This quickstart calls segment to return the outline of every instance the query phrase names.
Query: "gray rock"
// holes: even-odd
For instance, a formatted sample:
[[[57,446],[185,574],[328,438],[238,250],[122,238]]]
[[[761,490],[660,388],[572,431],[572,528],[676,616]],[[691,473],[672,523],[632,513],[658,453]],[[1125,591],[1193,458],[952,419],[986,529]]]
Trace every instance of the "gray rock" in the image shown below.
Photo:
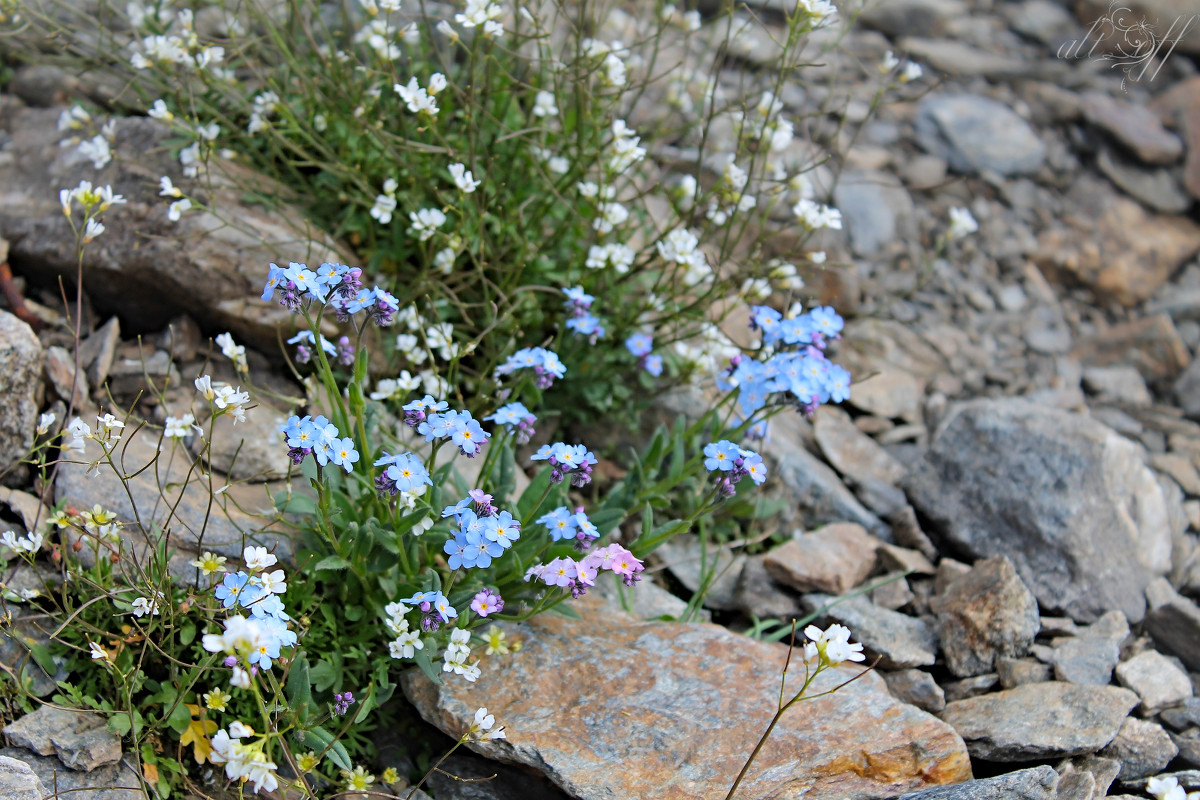
[[[998,657],[1019,657],[1025,655],[1037,634],[1040,626],[1037,602],[1032,593],[1021,581],[1007,556],[998,556],[978,562],[969,573],[953,583],[936,602],[938,632],[948,669],[959,678],[992,672]]]
[[[110,367],[108,379],[108,390],[114,398],[128,402],[140,397],[143,402],[153,404],[157,402],[157,393],[163,390],[167,385],[178,386],[182,383],[178,370],[172,361],[170,354],[164,350],[156,350],[149,352],[133,350],[123,355],[119,353]]]
[[[1024,2],[1004,5],[1001,9],[1011,28],[1022,35],[1049,45],[1056,42],[1066,35],[1078,31],[1080,27],[1078,22],[1070,12],[1062,6],[1050,0],[1024,0]]]
[[[903,243],[915,240],[916,228],[912,198],[897,178],[888,173],[878,172],[845,173],[836,185],[833,198],[836,206],[842,213],[844,226],[849,238],[851,249],[855,255],[866,258],[878,257],[892,250],[902,249]]]
[[[1179,137],[1164,128],[1159,116],[1144,106],[1138,105],[1095,92],[1089,92],[1082,96],[1084,117],[1090,123],[1102,129],[1138,156],[1143,162],[1151,164],[1169,164],[1178,160],[1183,154],[1183,143]]]
[[[1002,657],[996,660],[996,669],[1002,688],[1007,689],[1021,685],[1049,681],[1052,677],[1052,670],[1050,666],[1030,658],[1015,659]]]
[[[876,562],[876,549],[881,542],[868,534],[862,526],[852,523],[835,523],[821,528],[811,533],[800,534],[791,540],[767,553],[763,563],[770,575],[778,582],[802,592],[818,591],[836,594],[842,594],[857,586],[871,574]]]
[[[966,94],[931,94],[919,104],[915,121],[918,142],[926,151],[944,158],[954,170],[967,173],[989,171],[1005,176],[1033,174],[1042,166],[1046,155],[1045,147],[1027,123],[1006,105],[985,96]]]
[[[290,464],[285,446],[281,446],[280,426],[288,415],[265,403],[259,403],[252,413],[247,414],[247,422],[237,423],[229,416],[222,416],[214,423],[209,460],[212,468],[226,475],[230,481],[263,480],[277,480],[287,476]],[[188,445],[194,454],[201,452],[205,444],[200,437],[193,437]],[[207,430],[208,424],[202,420],[201,425]]]
[[[937,787],[904,795],[899,800],[1055,800],[1059,779],[1058,775],[1050,766],[1040,766],[990,778],[974,780],[963,783]]]
[[[745,559],[745,555],[735,554],[709,541],[707,548],[702,548],[700,538],[694,535],[687,534],[676,536],[664,543],[654,553],[675,577],[690,591],[694,593],[704,588],[705,593],[703,603],[706,607],[721,610],[730,610],[737,607],[734,594]]]
[[[929,561],[937,561],[939,554],[933,543],[921,528],[914,509],[910,504],[898,510],[888,517],[895,543],[900,546],[918,551]]]
[[[1146,712],[1151,712],[1180,703],[1193,697],[1193,687],[1187,674],[1173,661],[1154,650],[1146,650],[1115,667],[1118,683],[1137,693]]]
[[[1095,777],[1089,772],[1082,771],[1075,771],[1061,775],[1057,789],[1056,800],[1092,800],[1098,796]]]
[[[921,619],[876,606],[862,595],[841,600],[820,614],[821,618],[844,625],[852,631],[853,638],[862,643],[869,659],[880,656],[880,666],[885,669],[899,669],[932,665],[936,662],[937,638],[935,627]],[[839,598],[824,594],[809,594],[803,596],[803,601],[812,613]]]
[[[848,414],[841,408],[829,405],[822,405],[813,418],[813,431],[815,440],[829,463],[843,475],[857,481],[866,478],[872,478],[887,484],[897,484],[906,472],[905,467],[870,437],[860,431]]]
[[[42,347],[32,329],[27,324],[8,312],[0,310],[0,472],[4,471],[25,456],[32,445],[38,417],[36,392],[42,371],[43,355]]]
[[[949,703],[941,716],[962,736],[973,757],[989,761],[1010,762],[1096,753],[1114,739],[1129,712],[1138,703],[1137,696],[1127,690],[1114,687],[1084,687],[1058,682],[1025,685],[995,693]]]
[[[37,710],[7,725],[3,731],[10,741],[41,756],[57,755],[62,764],[73,770],[89,772],[99,767],[119,761],[122,753],[120,736],[108,730],[105,718],[89,712],[63,710],[49,706],[42,706]]]
[[[1051,655],[1055,676],[1059,680],[1080,685],[1107,685],[1111,682],[1113,670],[1120,659],[1120,648],[1130,634],[1128,624],[1122,612],[1114,611],[1104,615],[1096,622],[1080,631],[1078,635],[1056,642]]]
[[[865,508],[831,468],[801,447],[779,454],[774,473],[795,501],[800,523],[809,529],[833,522],[852,521],[861,525],[869,532],[885,540],[890,537],[890,531],[880,518]]]
[[[906,669],[897,671],[882,671],[881,673],[892,695],[901,700],[935,714],[940,713],[946,706],[945,693],[928,672],[916,669]]]
[[[1165,168],[1151,169],[1130,163],[1120,156],[1106,149],[1102,149],[1097,157],[1097,165],[1101,172],[1123,191],[1150,209],[1166,214],[1183,214],[1191,207],[1192,200],[1184,190],[1175,173]]]
[[[65,403],[70,403],[74,397],[74,406],[78,414],[85,415],[91,407],[90,388],[85,373],[81,371],[77,374],[73,355],[63,347],[53,346],[46,349],[44,362],[45,376],[50,386],[58,397]]]
[[[903,571],[920,576],[936,575],[936,568],[924,554],[917,550],[890,544],[881,544],[877,551],[881,568],[888,571]]]
[[[1200,728],[1194,728],[1183,734],[1170,733],[1171,739],[1178,750],[1177,760],[1182,766],[1193,768],[1200,767]]]
[[[1147,587],[1146,596],[1150,609],[1146,616],[1144,629],[1153,638],[1159,649],[1169,654],[1179,657],[1190,670],[1200,671],[1200,606],[1191,600],[1176,593],[1166,579],[1160,579],[1153,582]]]
[[[738,609],[744,614],[760,618],[774,618],[786,620],[800,616],[803,611],[798,597],[775,582],[765,567],[765,555],[752,555],[746,557],[734,593],[734,599]]]
[[[947,701],[951,702],[977,696],[987,693],[999,684],[999,675],[994,673],[987,674],[943,683],[943,688],[946,694]]]
[[[1172,387],[1177,404],[1192,418],[1200,417],[1200,358],[1192,360],[1175,381]]]
[[[169,175],[182,190],[193,195],[201,191],[201,183],[182,178],[167,141],[175,135],[167,125],[147,117],[113,119],[113,163],[98,172],[87,171],[92,182],[117,186],[128,202],[105,219],[107,230],[85,253],[83,267],[89,276],[88,295],[98,312],[115,314],[138,308],[138,324],[154,330],[184,312],[190,313],[208,330],[230,330],[238,341],[274,353],[278,326],[290,330],[296,321],[285,308],[259,300],[268,264],[290,253],[314,263],[351,260],[332,240],[312,241],[314,229],[305,230],[302,213],[242,202],[243,186],[254,184],[269,193],[273,191],[265,178],[232,161],[213,160],[202,190],[213,189],[212,205],[222,210],[222,218],[237,219],[237,225],[225,224],[207,212],[194,210],[175,223],[167,220],[158,190],[158,176]],[[45,187],[76,185],[80,176],[73,149],[60,147],[56,124],[60,109],[24,109],[5,114],[9,158],[0,163],[0,184],[9,188],[0,199],[0,236],[12,241],[11,261],[15,268],[25,264],[37,269],[39,280],[50,281],[60,276],[71,282],[77,270],[73,239],[56,195]]]
[[[949,21],[967,15],[967,6],[959,0],[893,0],[887,3],[871,4],[864,7],[858,19],[861,24],[892,36],[925,35],[944,31]]]
[[[113,316],[102,326],[85,339],[80,346],[80,360],[90,385],[97,387],[103,386],[108,377],[120,338],[120,325],[118,317]]]
[[[53,791],[57,790],[59,798],[80,797],[89,800],[145,800],[146,795],[142,790],[141,777],[124,762],[100,767],[90,772],[79,772],[63,768],[61,762],[53,756],[43,757],[32,755],[26,750],[16,747],[0,749],[0,756],[5,756],[25,762],[32,768],[44,786],[52,789],[43,798],[53,797]]]
[[[1159,718],[1168,726],[1179,732],[1194,727],[1200,727],[1200,697],[1190,696],[1177,706],[1165,709],[1160,712]]]
[[[1145,778],[1158,774],[1180,751],[1163,728],[1151,722],[1131,717],[1125,720],[1113,741],[1098,754],[1119,761],[1121,765],[1120,775],[1126,780]]]
[[[50,794],[28,763],[11,757],[0,755],[0,796],[9,800],[42,800]]]
[[[49,637],[39,632],[27,623],[18,621],[0,631],[0,665],[3,665],[10,678],[18,677],[26,691],[37,697],[45,697],[58,689],[54,676],[49,675],[30,655],[30,646],[36,644],[50,645]],[[4,585],[9,589],[18,590],[22,587],[10,578]]]
[[[898,610],[906,606],[914,600],[916,596],[910,587],[902,572],[896,572],[889,575],[881,576],[880,580],[891,579],[880,585],[870,593],[871,599],[874,604],[883,608],[894,610]]]
[[[1126,365],[1085,367],[1082,377],[1083,387],[1091,393],[1107,400],[1135,405],[1150,405],[1153,401],[1144,379],[1136,368]]]
[[[1073,774],[1086,774],[1091,776],[1096,797],[1103,798],[1122,769],[1119,761],[1109,758],[1103,758],[1091,755],[1066,759],[1057,766],[1061,779]],[[1063,786],[1060,781],[1060,797]]]
[[[265,546],[284,562],[290,561],[293,550],[291,541],[274,515],[262,486],[232,485],[210,508],[207,488],[194,478],[184,486],[180,486],[191,464],[188,457],[161,458],[156,469],[141,469],[157,457],[157,434],[146,428],[130,434],[121,442],[119,463],[128,474],[138,473],[128,481],[129,492],[111,469],[103,466],[95,477],[87,477],[88,461],[100,458],[100,446],[89,440],[84,454],[61,463],[55,485],[55,500],[86,509],[97,503],[115,512],[124,524],[125,546],[131,557],[144,561],[157,538],[149,536],[132,522],[139,517],[146,526],[156,524],[171,531],[171,546],[177,549],[170,562],[171,573],[182,580],[195,580],[196,569],[188,565],[197,546],[231,558],[240,559],[245,545]],[[87,546],[77,554],[86,567],[94,556]]]
[[[1145,586],[1170,569],[1171,532],[1169,515],[1161,487],[1143,461],[1140,448],[1104,426],[1084,416],[1008,399],[971,401],[953,408],[933,439],[925,458],[914,466],[903,484],[912,502],[935,526],[929,532],[948,550],[974,559],[1005,554],[1046,611],[1064,612],[1081,621],[1091,621],[1116,607],[1133,623],[1145,615]]]

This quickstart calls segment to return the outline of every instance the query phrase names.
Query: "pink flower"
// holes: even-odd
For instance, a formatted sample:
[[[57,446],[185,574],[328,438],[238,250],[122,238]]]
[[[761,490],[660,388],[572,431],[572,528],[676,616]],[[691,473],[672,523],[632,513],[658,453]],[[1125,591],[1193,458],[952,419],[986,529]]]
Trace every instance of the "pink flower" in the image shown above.
[[[490,590],[486,589],[477,593],[469,607],[481,617],[486,617],[490,614],[502,611],[504,606],[504,602],[500,595]]]

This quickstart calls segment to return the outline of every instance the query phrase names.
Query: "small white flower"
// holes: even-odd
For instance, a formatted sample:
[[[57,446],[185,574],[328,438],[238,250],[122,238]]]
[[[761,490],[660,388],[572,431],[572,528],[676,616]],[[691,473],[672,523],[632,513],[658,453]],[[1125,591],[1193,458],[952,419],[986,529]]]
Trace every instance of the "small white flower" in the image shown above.
[[[963,238],[978,231],[978,223],[967,208],[952,207],[949,211],[950,225],[945,235],[952,240]]]
[[[460,163],[454,163],[449,166],[449,171],[457,187],[464,193],[473,193],[481,183],[481,180],[475,180],[471,171],[467,170],[464,164]]]
[[[52,412],[47,412],[40,415],[36,430],[37,435],[43,435],[47,433],[56,420],[56,414]]]
[[[446,88],[448,83],[445,75],[439,72],[431,75],[427,87],[428,94],[435,95]]]
[[[539,90],[536,95],[535,102],[532,112],[535,116],[541,118],[557,116],[560,113],[556,103],[555,95],[551,92],[546,90]]]
[[[181,190],[174,186],[173,182],[169,176],[163,175],[159,179],[160,189],[159,196],[178,198],[182,196]]]
[[[426,89],[420,87],[418,80],[414,75],[406,85],[398,83],[393,85],[393,89],[405,102],[409,111],[413,113],[427,113],[436,117],[439,108],[433,98],[427,93]]]
[[[162,99],[157,99],[147,113],[152,118],[164,121],[169,121],[173,119],[174,115],[167,107],[165,103]]]
[[[376,196],[374,205],[370,210],[370,215],[382,224],[387,224],[391,221],[393,213],[397,206],[397,202],[395,198],[384,194]]]
[[[158,602],[159,597],[152,600],[145,597],[137,597],[132,604],[132,610],[134,615],[139,618],[148,614],[154,616],[160,613]]]
[[[105,226],[93,218],[89,218],[84,229],[83,242],[87,243],[92,241],[106,230]]]
[[[269,567],[277,564],[278,560],[276,556],[268,552],[265,547],[248,546],[244,549],[243,558],[245,568],[249,571],[253,572],[264,570]]]
[[[89,646],[91,658],[94,660],[102,660],[107,662],[111,660],[107,652],[102,649],[98,644],[89,641]]]
[[[190,413],[186,413],[180,417],[168,416],[165,422],[164,438],[186,438],[190,433],[191,426],[196,422],[194,416]]]
[[[438,209],[426,208],[415,212],[410,212],[409,216],[411,221],[409,232],[417,237],[419,241],[426,241],[431,238],[438,228],[446,222],[446,216]]]
[[[169,220],[173,222],[179,221],[183,213],[191,209],[192,203],[190,199],[186,198],[182,198],[171,203],[168,207],[167,215]]]
[[[842,229],[842,219],[841,212],[835,208],[823,205],[805,197],[795,205],[792,210],[797,219],[808,228],[814,230],[822,228],[828,228],[838,230]]]

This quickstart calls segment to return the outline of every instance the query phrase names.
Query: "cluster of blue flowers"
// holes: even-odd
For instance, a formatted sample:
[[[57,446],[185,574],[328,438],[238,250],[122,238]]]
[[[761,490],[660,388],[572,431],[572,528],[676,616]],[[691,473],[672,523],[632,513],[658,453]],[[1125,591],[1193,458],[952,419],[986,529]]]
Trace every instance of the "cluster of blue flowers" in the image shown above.
[[[581,286],[562,290],[567,297],[564,304],[571,315],[566,323],[567,328],[580,335],[590,337],[592,344],[597,339],[604,337],[606,331],[601,320],[589,312],[595,298],[586,293]]]
[[[361,283],[362,269],[334,263],[324,262],[314,273],[304,263],[290,262],[286,269],[271,263],[261,300],[268,301],[277,294],[279,303],[293,312],[298,312],[307,304],[329,305],[334,308],[340,321],[344,321],[363,310],[380,326],[388,326],[394,322],[399,306],[395,297],[379,286],[366,290]]]
[[[270,669],[274,660],[280,657],[281,648],[295,646],[298,635],[287,626],[291,618],[286,612],[280,595],[287,590],[284,570],[267,571],[278,562],[275,556],[266,552],[266,548],[246,547],[245,561],[248,572],[243,570],[225,575],[221,583],[215,587],[214,594],[225,609],[245,608],[249,611],[254,634],[248,650],[245,654],[246,662],[253,668]],[[234,666],[238,659],[233,659],[227,666]]]
[[[722,497],[732,497],[736,492],[735,485],[745,477],[750,477],[756,485],[760,485],[766,480],[767,470],[762,458],[758,453],[742,448],[727,439],[708,444],[704,449],[705,461],[705,468],[716,475],[718,491]]]
[[[448,410],[448,402],[435,400],[430,394],[401,407],[405,412],[405,423],[424,436],[427,442],[432,442],[438,439],[448,438],[459,447],[461,453],[468,457],[475,457],[488,441],[490,436],[468,410]]]
[[[583,445],[568,445],[562,442],[552,444],[544,445],[530,458],[534,461],[545,460],[551,465],[552,469],[550,478],[553,483],[561,483],[569,473],[571,477],[571,484],[576,487],[586,486],[591,480],[592,467],[598,463],[594,454]]]
[[[599,538],[599,531],[586,515],[582,506],[578,507],[573,511],[563,505],[540,517],[536,522],[546,527],[554,542],[574,540],[576,549],[585,553],[594,541]]]
[[[535,374],[535,386],[540,389],[545,389],[551,386],[556,378],[562,378],[567,370],[555,352],[539,347],[520,349],[509,358],[494,371],[497,377],[505,376],[521,369],[532,369]]]
[[[493,414],[484,418],[485,421],[489,421],[505,426],[509,431],[514,433],[516,444],[523,444],[528,443],[536,431],[533,426],[537,419],[521,402],[513,402],[498,408]]]
[[[348,336],[340,337],[336,346],[322,335],[319,339],[321,349],[330,356],[336,358],[344,365],[349,366],[353,365],[355,358],[355,349]],[[318,339],[311,330],[303,330],[287,340],[287,344],[296,344],[296,363],[307,364],[312,358]]]
[[[324,466],[331,462],[335,465],[343,467],[347,473],[353,472],[353,464],[358,461],[360,457],[352,439],[348,437],[341,437],[337,427],[321,414],[315,418],[308,415],[301,417],[293,415],[279,427],[285,437],[288,448],[288,456],[297,467],[311,453],[319,465]]]
[[[767,360],[761,361],[738,356],[732,359],[722,389],[739,388],[739,405],[742,415],[748,417],[766,405],[773,393],[787,393],[805,414],[811,415],[820,404],[831,401],[840,402],[849,397],[850,373],[828,359],[825,354],[827,340],[837,338],[843,327],[843,319],[828,307],[818,307],[807,313],[785,317],[774,309],[764,306],[754,306],[751,315],[751,328],[761,330],[765,346],[777,349]],[[792,346],[793,350],[777,350],[783,346]]]
[[[656,377],[661,376],[663,369],[663,360],[661,356],[652,353],[653,347],[653,339],[649,334],[639,332],[633,334],[626,339],[625,344],[626,349],[639,360],[637,365]]]
[[[432,481],[422,461],[413,454],[408,452],[393,455],[384,451],[381,457],[374,462],[375,466],[386,466],[385,470],[376,477],[375,488],[380,497],[389,496],[393,497],[402,492],[416,492],[425,485],[432,486]]]
[[[444,552],[449,556],[448,564],[451,569],[468,568],[486,568],[520,537],[520,524],[508,511],[501,511],[491,503],[492,497],[479,490],[473,490],[468,496],[454,505],[443,509],[442,518],[453,517],[458,527],[444,545]]]

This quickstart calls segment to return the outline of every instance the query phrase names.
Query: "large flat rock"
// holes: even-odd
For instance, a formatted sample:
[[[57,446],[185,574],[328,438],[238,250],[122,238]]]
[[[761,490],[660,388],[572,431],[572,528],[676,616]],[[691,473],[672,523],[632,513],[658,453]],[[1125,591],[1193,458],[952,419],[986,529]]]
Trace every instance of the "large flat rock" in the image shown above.
[[[521,652],[489,659],[479,682],[470,685],[452,676],[439,688],[414,669],[402,681],[403,689],[425,719],[456,738],[466,729],[477,707],[486,706],[507,729],[507,740],[475,746],[489,757],[538,769],[569,794],[582,800],[660,799],[687,800],[724,796],[775,711],[786,647],[749,640],[715,625],[643,622],[619,614],[590,612],[590,603],[581,603],[583,621],[545,615],[525,624],[504,624],[509,640],[522,640]],[[833,695],[803,703],[786,714],[738,791],[740,800],[892,797],[931,786],[964,781],[971,776],[966,748],[951,728],[931,715],[893,699],[880,676],[871,673]],[[859,667],[843,667],[823,675],[814,693],[856,675]],[[793,660],[789,685],[799,687],[803,668]]]

